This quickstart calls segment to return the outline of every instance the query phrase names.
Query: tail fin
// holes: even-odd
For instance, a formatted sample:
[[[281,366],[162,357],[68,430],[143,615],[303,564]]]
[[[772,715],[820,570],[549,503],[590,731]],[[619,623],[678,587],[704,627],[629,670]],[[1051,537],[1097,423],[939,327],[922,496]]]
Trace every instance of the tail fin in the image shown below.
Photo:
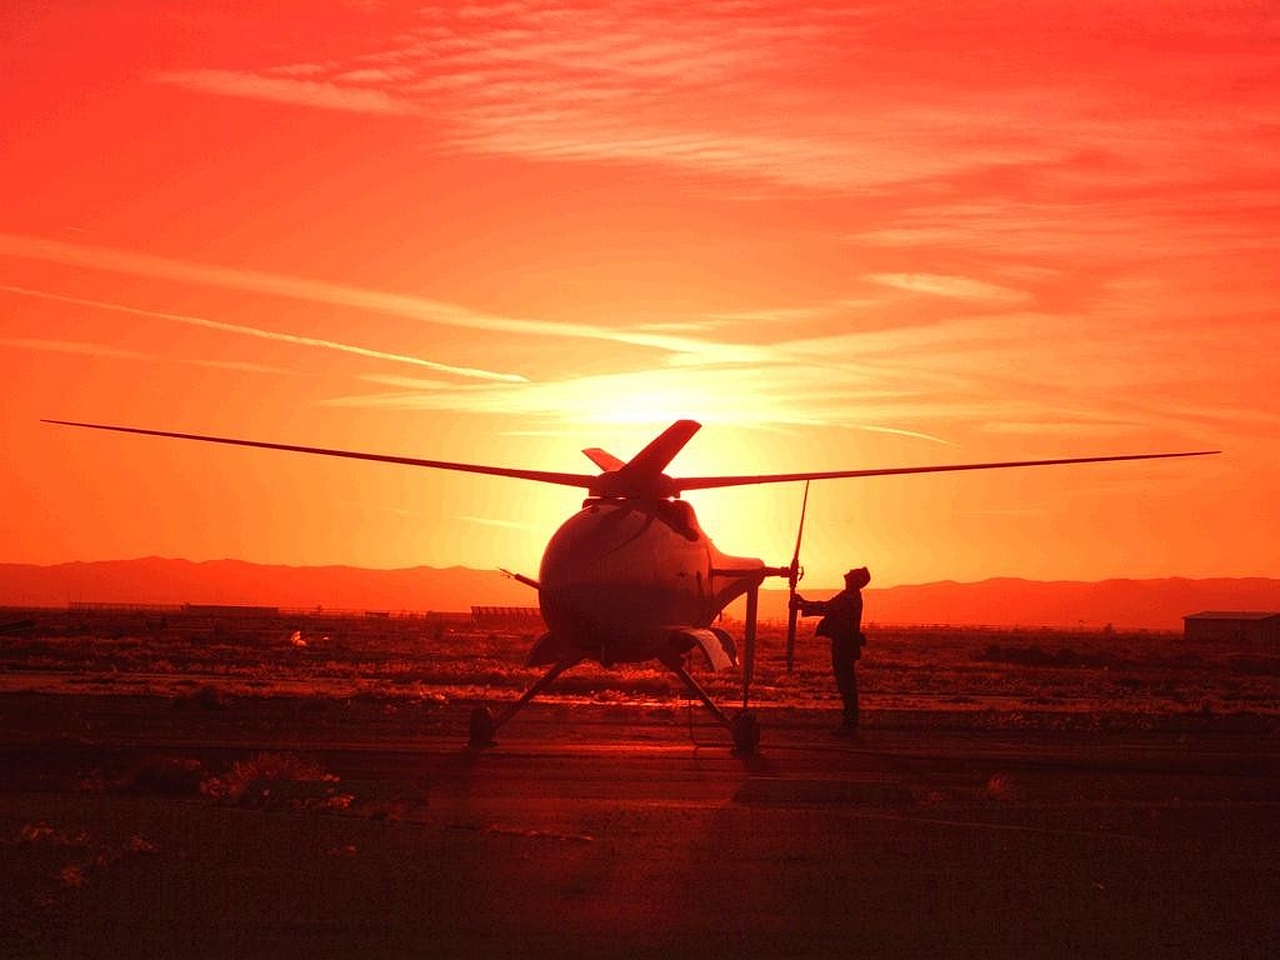
[[[588,490],[595,496],[663,499],[678,495],[678,489],[662,471],[700,428],[700,424],[691,420],[681,420],[674,423],[625,464],[620,463],[616,458],[596,448],[585,450],[586,455],[606,471],[596,478]]]
[[[619,472],[632,477],[639,478],[661,474],[666,467],[701,427],[700,423],[690,420],[679,420],[674,423],[623,466]]]

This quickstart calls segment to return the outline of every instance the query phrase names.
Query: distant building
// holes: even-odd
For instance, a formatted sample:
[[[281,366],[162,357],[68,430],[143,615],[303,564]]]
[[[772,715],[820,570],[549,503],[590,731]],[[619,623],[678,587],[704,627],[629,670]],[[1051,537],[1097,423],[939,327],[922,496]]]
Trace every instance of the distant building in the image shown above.
[[[187,603],[182,605],[182,612],[188,614],[197,616],[234,617],[278,617],[280,608],[272,606],[237,605],[215,604],[195,604]]]
[[[1280,612],[1205,611],[1184,617],[1184,636],[1187,641],[1227,641],[1258,648],[1280,648]]]
[[[524,632],[535,631],[544,627],[539,607],[471,606],[472,622],[478,627],[485,629]]]

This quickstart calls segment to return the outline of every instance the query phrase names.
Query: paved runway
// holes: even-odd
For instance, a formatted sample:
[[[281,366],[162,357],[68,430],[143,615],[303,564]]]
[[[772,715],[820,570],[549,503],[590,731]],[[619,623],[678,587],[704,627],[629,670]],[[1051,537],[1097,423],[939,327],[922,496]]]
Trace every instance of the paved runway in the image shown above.
[[[1279,745],[1272,734],[868,729],[856,743],[829,738],[814,718],[771,717],[761,758],[733,759],[717,730],[697,728],[700,747],[664,712],[587,710],[569,727],[561,709],[535,710],[504,731],[497,749],[474,755],[459,748],[453,721],[377,730],[347,723],[322,736],[307,722],[270,731],[244,717],[174,717],[135,705],[126,724],[95,719],[97,735],[35,739],[8,715],[0,787],[0,836],[7,842],[6,955],[103,956],[423,957],[432,956],[708,957],[1268,957],[1280,955]],[[125,776],[169,757],[213,774],[267,747],[290,750],[330,779],[253,783],[238,803]]]

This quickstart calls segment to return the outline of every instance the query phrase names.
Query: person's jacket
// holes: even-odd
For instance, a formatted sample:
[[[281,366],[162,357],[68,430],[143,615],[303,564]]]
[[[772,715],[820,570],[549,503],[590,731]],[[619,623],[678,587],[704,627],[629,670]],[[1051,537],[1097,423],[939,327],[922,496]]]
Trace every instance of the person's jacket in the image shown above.
[[[822,618],[815,629],[815,635],[828,637],[835,641],[855,644],[859,647],[865,643],[865,639],[861,632],[861,622],[863,603],[860,591],[843,590],[826,601],[803,601],[802,612],[806,615],[822,614]]]

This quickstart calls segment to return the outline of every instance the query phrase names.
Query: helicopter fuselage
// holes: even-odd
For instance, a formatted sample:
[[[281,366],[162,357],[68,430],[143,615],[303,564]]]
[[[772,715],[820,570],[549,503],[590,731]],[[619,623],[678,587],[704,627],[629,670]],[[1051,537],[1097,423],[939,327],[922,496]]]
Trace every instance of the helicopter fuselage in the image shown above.
[[[729,556],[720,552],[700,527],[692,507],[686,501],[591,498],[555,532],[544,551],[538,580],[540,608],[549,632],[540,652],[535,649],[535,661],[590,659],[606,664],[661,659],[670,655],[672,631],[679,627],[708,628],[725,606],[761,582],[767,569],[760,559]]]

